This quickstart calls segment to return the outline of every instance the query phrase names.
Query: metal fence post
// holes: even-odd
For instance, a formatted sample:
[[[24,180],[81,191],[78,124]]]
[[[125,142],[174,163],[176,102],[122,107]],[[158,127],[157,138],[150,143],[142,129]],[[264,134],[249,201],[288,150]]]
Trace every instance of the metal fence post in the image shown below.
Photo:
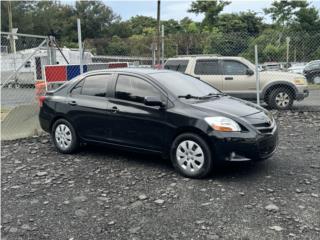
[[[162,51],[162,55],[161,53],[162,57],[161,55],[162,61],[161,60],[162,64],[162,68],[164,64],[164,25],[162,25],[162,30],[161,28],[162,32],[162,45],[161,49]]]
[[[260,77],[258,63],[259,65],[258,56],[258,47],[259,46],[255,45],[255,64],[256,80],[256,90],[257,100],[257,104],[260,105]]]
[[[84,73],[83,72],[82,54],[82,44],[81,29],[81,23],[79,17],[77,20],[78,37],[79,53],[79,58],[80,70],[80,74]]]

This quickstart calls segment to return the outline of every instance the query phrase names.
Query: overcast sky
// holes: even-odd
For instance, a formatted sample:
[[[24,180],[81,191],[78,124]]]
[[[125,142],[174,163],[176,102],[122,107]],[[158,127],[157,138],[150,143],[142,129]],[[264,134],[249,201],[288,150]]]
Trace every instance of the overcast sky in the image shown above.
[[[156,9],[157,5],[156,0],[104,0],[105,3],[110,7],[125,20],[129,19],[131,17],[136,15],[140,15],[156,17]],[[186,12],[190,7],[192,0],[161,0],[161,19],[166,20],[172,18],[176,20],[180,20],[186,16],[193,19],[197,21],[201,21],[203,17],[202,15],[198,15]],[[262,12],[264,8],[269,7],[273,0],[232,0],[232,3],[225,8],[224,12],[228,13],[245,11],[250,10],[257,12],[262,16],[264,15]],[[310,1],[314,7],[320,8],[320,0],[315,0],[314,1]],[[269,22],[270,18],[265,16],[265,21]]]

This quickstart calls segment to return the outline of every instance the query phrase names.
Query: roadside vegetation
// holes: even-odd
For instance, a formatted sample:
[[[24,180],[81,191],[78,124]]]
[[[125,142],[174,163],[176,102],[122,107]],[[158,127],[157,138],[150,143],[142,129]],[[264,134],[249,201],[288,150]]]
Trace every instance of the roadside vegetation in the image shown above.
[[[273,22],[269,24],[265,22],[261,14],[251,11],[236,13],[223,13],[225,7],[233,3],[222,0],[214,1],[193,1],[188,12],[205,15],[202,22],[196,22],[187,17],[179,21],[173,19],[162,21],[165,28],[165,55],[168,57],[180,54],[193,54],[212,53],[226,55],[243,56],[251,60],[253,59],[253,48],[254,44],[259,44],[259,56],[262,61],[284,61],[286,54],[286,39],[290,36],[290,60],[295,61],[308,61],[320,58],[320,19],[319,10],[311,5],[306,1],[274,1],[269,8],[264,9],[264,14],[270,16]],[[156,29],[156,18],[137,15],[125,21],[102,1],[77,1],[73,4],[65,4],[59,1],[13,1],[12,6],[14,27],[19,27],[19,32],[43,35],[54,34],[61,46],[77,47],[76,19],[80,16],[82,23],[82,35],[85,42],[85,48],[98,55],[109,55],[150,56],[150,46],[155,41]],[[1,1],[1,31],[8,31],[8,24],[7,1]]]

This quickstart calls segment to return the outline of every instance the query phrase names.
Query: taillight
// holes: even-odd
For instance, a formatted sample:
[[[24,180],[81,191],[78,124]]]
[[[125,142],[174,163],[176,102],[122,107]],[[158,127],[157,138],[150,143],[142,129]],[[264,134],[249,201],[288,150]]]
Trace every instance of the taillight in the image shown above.
[[[39,99],[39,106],[42,107],[44,102],[46,98],[46,96],[40,96]]]

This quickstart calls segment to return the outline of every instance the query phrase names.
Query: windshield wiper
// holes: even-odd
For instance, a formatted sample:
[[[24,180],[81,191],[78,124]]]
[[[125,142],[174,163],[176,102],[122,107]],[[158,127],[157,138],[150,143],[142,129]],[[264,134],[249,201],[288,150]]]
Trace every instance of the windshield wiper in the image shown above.
[[[226,94],[224,93],[210,93],[204,96],[201,97],[203,98],[218,97],[222,96],[226,96]]]
[[[184,95],[178,96],[178,98],[193,99],[202,99],[202,97],[198,96],[194,96],[190,94],[186,94],[188,95]]]

